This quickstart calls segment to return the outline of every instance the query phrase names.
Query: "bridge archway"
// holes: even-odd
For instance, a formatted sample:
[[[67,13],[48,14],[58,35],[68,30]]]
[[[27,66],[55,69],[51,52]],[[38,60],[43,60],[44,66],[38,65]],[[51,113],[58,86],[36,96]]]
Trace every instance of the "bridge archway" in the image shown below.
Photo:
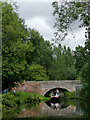
[[[63,92],[68,92],[70,91],[64,88],[55,88],[57,87],[50,89],[45,92],[44,95],[45,97],[49,97],[49,93],[50,95],[51,91],[55,91],[57,89],[61,92],[65,93]]]

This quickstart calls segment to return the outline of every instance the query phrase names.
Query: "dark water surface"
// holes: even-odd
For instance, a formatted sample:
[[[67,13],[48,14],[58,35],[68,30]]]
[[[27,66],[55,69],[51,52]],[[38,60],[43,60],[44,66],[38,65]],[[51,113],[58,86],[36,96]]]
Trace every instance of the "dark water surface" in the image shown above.
[[[29,103],[29,104],[22,106],[22,108],[20,112],[18,112],[20,113],[16,115],[16,118],[23,118],[27,117],[40,116],[54,116],[69,117],[73,117],[71,118],[76,117],[78,118],[83,117],[87,114],[84,113],[86,112],[83,108],[80,103],[81,102],[77,100],[73,100],[69,101],[63,99],[63,100],[58,101],[54,101],[42,102],[38,104],[33,104],[33,105]]]
[[[84,101],[74,100],[69,100],[63,99],[56,101],[57,100],[52,101],[54,100],[45,102],[37,103],[38,104],[31,103],[23,104],[23,105],[18,107],[18,108],[11,110],[13,109],[9,110],[3,111],[3,118],[14,118],[19,119],[19,120],[23,118],[23,119],[27,119],[34,120],[32,119],[36,117],[36,119],[39,118],[41,118],[41,120],[46,119],[44,120],[48,120],[48,117],[50,118],[51,117],[57,118],[55,117],[64,118],[81,118],[83,120],[82,118],[86,118],[84,119],[86,120],[86,119],[88,116],[88,106],[89,108],[88,104],[84,103]],[[44,118],[46,118],[47,116],[47,119]]]

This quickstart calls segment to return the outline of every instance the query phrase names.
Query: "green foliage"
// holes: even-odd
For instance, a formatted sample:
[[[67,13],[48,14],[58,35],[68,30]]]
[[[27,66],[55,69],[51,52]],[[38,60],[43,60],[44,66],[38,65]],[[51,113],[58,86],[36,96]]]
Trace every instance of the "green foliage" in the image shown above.
[[[84,114],[83,117],[88,118],[89,118],[90,114],[89,116],[89,103],[88,105],[87,100],[81,100],[80,103],[81,109],[84,110]]]
[[[2,80],[3,88],[4,89],[15,85],[13,84],[18,81],[19,82],[25,80],[23,79],[27,79],[22,75],[24,74],[28,66],[26,59],[27,56],[30,56],[31,52],[33,51],[32,44],[31,42],[27,40],[28,36],[29,33],[28,33],[24,24],[24,21],[20,18],[19,17],[17,13],[17,8],[16,4],[11,5],[11,4],[6,2],[2,2],[2,43],[3,41],[2,48],[2,54],[3,52],[2,61],[2,69],[3,77],[2,75],[3,81]]]
[[[89,65],[88,67],[88,62],[84,64],[81,70],[81,79],[83,83],[87,83],[88,81],[89,74],[88,73],[88,69]]]
[[[17,14],[17,6],[14,2],[13,4],[6,2],[2,2],[2,36],[3,38],[2,39],[4,43],[8,44],[10,44],[11,41],[18,41],[18,39],[22,39],[22,41],[25,41],[26,37],[27,39],[27,34],[25,29],[26,29],[24,24],[24,20],[18,17],[20,16]],[[8,43],[7,42],[8,40]]]
[[[14,116],[15,118],[17,114],[21,111],[21,107],[16,108],[18,107],[13,107],[15,108],[5,109],[2,111],[2,118],[4,119],[11,120],[9,119],[14,119]]]
[[[48,78],[46,74],[48,74],[41,66],[39,69],[39,65],[34,66],[35,71],[37,68],[38,70],[37,75],[33,76],[32,71],[32,65],[30,68],[31,63],[40,64],[49,70],[48,69],[50,62],[47,62],[52,59],[51,50],[49,42],[44,42],[44,40],[42,36],[35,30],[31,30],[26,28],[25,24],[23,19],[19,18],[18,14],[17,13],[17,6],[15,3],[11,4],[6,2],[3,2],[2,5],[2,21],[3,19],[2,28],[2,39],[3,43],[2,48],[3,55],[2,59],[3,61],[2,65],[3,79],[3,89],[16,85],[13,83],[18,82],[20,82],[24,80],[48,80]],[[31,72],[32,76],[29,75],[30,70],[31,68]],[[47,58],[46,56],[47,54]],[[40,70],[41,68],[41,72]]]
[[[76,70],[74,66],[72,66],[68,68],[67,73],[67,78],[68,80],[72,80],[76,79]]]
[[[0,119],[2,119],[2,95],[0,93]]]
[[[33,109],[31,110],[36,109],[36,111],[41,100],[42,101],[46,101],[50,99],[48,98],[47,98],[41,95],[33,93],[28,93],[20,92],[16,92],[15,97],[12,92],[10,92],[8,93],[3,95],[3,101],[4,99],[3,106],[3,113],[2,111],[3,120],[5,117],[5,119],[9,118],[10,120],[12,117],[12,120],[14,116],[15,118],[17,114],[24,108],[24,109],[27,108],[25,109],[29,108],[27,109]],[[9,99],[11,103],[8,102],[7,104],[7,101]]]
[[[51,69],[49,70],[51,75],[51,79],[58,80],[66,80],[67,78],[67,74],[65,62],[64,63],[64,58],[61,56],[59,56],[57,60],[56,58],[53,64]]]
[[[77,74],[79,75],[77,75],[81,81],[84,87],[81,91],[79,97],[80,99],[89,100],[90,99],[89,96],[90,96],[88,90],[89,92],[89,81],[90,77],[89,72],[89,49],[88,51],[90,43],[88,40],[86,43],[85,41],[85,47],[81,47],[81,46],[76,47],[76,50],[74,52],[75,63],[75,67],[77,71]]]
[[[56,21],[55,26],[57,30],[55,33],[56,36],[55,37],[58,42],[58,40],[62,40],[68,35],[68,31],[70,31],[70,29],[72,33],[71,25],[71,23],[74,23],[74,21],[79,20],[80,22],[79,26],[80,28],[84,26],[85,27],[86,27],[85,37],[87,38],[87,42],[85,43],[85,47],[80,46],[76,47],[76,50],[74,52],[74,60],[75,60],[73,65],[68,67],[68,69],[67,67],[68,73],[69,73],[67,78],[71,76],[72,76],[72,79],[75,76],[75,78],[76,76],[75,74],[78,73],[77,74],[77,78],[79,75],[79,79],[80,77],[85,83],[85,81],[89,81],[89,77],[90,77],[88,74],[88,66],[87,68],[88,64],[88,60],[89,56],[88,58],[89,53],[90,43],[89,41],[90,35],[87,35],[90,28],[87,26],[89,26],[89,22],[88,19],[89,21],[88,10],[88,4],[90,3],[86,2],[80,2],[77,1],[73,2],[62,2],[60,5],[59,2],[53,2],[52,5],[54,9],[53,15],[57,15],[54,17],[56,17]],[[73,76],[72,72],[70,68],[74,71],[75,75]],[[67,60],[66,61],[68,64],[68,57],[66,57]],[[75,68],[73,68],[74,64],[75,64]],[[70,64],[70,60],[69,58],[69,62]],[[76,72],[75,71],[76,68]]]
[[[85,48],[79,47],[78,47],[74,53],[74,58],[72,52],[70,48],[62,47],[60,43],[56,48],[56,46],[52,46],[49,41],[44,41],[44,39],[37,30],[31,29],[26,27],[25,24],[24,20],[20,18],[17,12],[18,8],[16,4],[15,3],[11,4],[7,2],[2,2],[2,43],[3,41],[2,48],[2,54],[3,52],[2,61],[3,59],[2,66],[2,70],[3,76],[2,74],[3,79],[2,84],[3,82],[3,89],[14,86],[16,82],[22,82],[23,80],[38,81],[54,80],[58,80],[75,79],[76,77],[76,72],[77,70],[77,75],[79,74],[84,64],[84,61],[86,61],[87,52],[87,48],[89,48],[89,44],[85,44]],[[69,9],[64,11],[64,8],[66,8],[66,2],[64,7],[62,4],[61,9],[59,7],[57,3],[52,4],[56,6],[53,7],[57,8],[54,14],[59,14],[60,20],[60,21],[57,21],[57,25],[60,22],[62,23],[58,27],[59,31],[61,29],[64,34],[64,29],[66,30],[70,23],[64,24],[67,14],[68,13],[69,13]],[[69,15],[70,17],[70,21],[69,21],[69,17],[67,22],[71,22],[77,19],[76,17],[75,19],[76,10],[74,14],[73,12],[74,8],[73,3],[68,3],[69,7],[71,6],[70,10],[72,11]],[[82,8],[78,9],[78,12],[82,12]],[[76,4],[76,7],[81,6],[80,4]],[[62,11],[61,12],[57,11],[60,9]],[[65,11],[65,15],[63,14]],[[83,74],[83,69],[82,72]]]
[[[68,99],[67,102],[69,105],[76,106],[76,102],[75,99]]]
[[[87,47],[85,46],[86,47],[79,46],[75,48],[77,49],[74,51],[75,65],[75,67],[77,71],[77,74],[79,74],[79,73],[82,68],[82,67],[87,59],[88,51],[87,52]]]
[[[88,10],[88,4],[90,3],[86,2],[81,2],[75,1],[77,2],[63,2],[59,4],[59,2],[53,2],[52,5],[54,9],[53,15],[56,17],[56,21],[55,26],[57,30],[55,33],[56,40],[59,41],[57,40],[62,40],[68,35],[68,31],[71,31],[72,33],[71,25],[70,27],[71,23],[72,23],[77,20],[81,21],[80,22],[79,28],[80,27],[84,26],[87,27],[89,26],[89,22],[88,19],[89,21]],[[88,34],[88,31],[87,32]]]
[[[2,100],[3,108],[10,107],[8,108],[13,108],[17,106],[16,101],[17,103],[17,98],[12,94],[10,93],[12,92],[5,94],[2,95]]]
[[[2,100],[3,108],[11,108],[18,107],[18,105],[21,105],[27,103],[33,102],[34,103],[38,102],[39,103],[41,101],[45,101],[50,99],[45,97],[44,97],[41,95],[34,93],[19,92],[16,92],[15,97],[12,92],[8,92],[8,93],[2,95]]]
[[[40,100],[39,95],[38,95],[34,93],[33,94],[31,93],[17,92],[16,93],[15,97],[17,98],[20,103],[19,104],[27,103],[34,102],[39,102]]]
[[[32,64],[28,69],[29,76],[29,80],[32,81],[48,81],[49,79],[49,78],[46,74],[46,72],[43,66],[36,64],[38,65],[34,64],[36,65]]]
[[[51,65],[51,61],[53,58],[52,53],[53,55],[52,48],[52,47],[49,41],[44,41],[44,39],[40,34],[39,32],[33,29],[31,30],[32,29],[29,30],[30,34],[30,39],[29,39],[33,44],[33,52],[31,57],[31,61],[30,58],[30,56],[26,57],[29,59],[27,60],[30,65],[30,61],[32,64],[40,64],[40,65],[45,67],[47,71],[47,76],[48,74],[48,70]]]
[[[26,59],[26,55],[28,54],[29,56],[31,51],[32,51],[31,44],[22,43],[19,41],[15,43],[13,41],[11,45],[11,46],[8,47],[3,45],[3,60],[2,64],[3,72],[3,88],[6,88],[11,86],[15,83],[13,82],[22,81],[23,81],[24,78],[25,80],[25,76],[23,79],[23,72],[24,74],[28,66]]]
[[[61,45],[60,43],[58,46],[59,47],[54,46],[53,51],[53,56],[52,63],[49,69],[49,75],[51,80],[61,80],[72,79],[72,80],[76,78],[76,71],[74,67],[74,60],[73,55],[70,48],[68,47],[67,49],[64,45],[64,49]]]
[[[75,66],[77,72],[77,76],[80,78],[83,83],[84,85],[84,83],[88,83],[89,79],[89,71],[88,73],[89,69],[89,56],[88,58],[89,54],[89,50],[88,52],[89,46],[90,43],[88,41],[86,42],[85,43],[85,47],[80,46],[76,47],[76,50],[74,52]]]
[[[77,76],[76,80],[81,80],[81,74],[80,72]]]
[[[85,101],[89,101],[90,99],[90,95],[89,91],[88,86],[85,85],[83,89],[82,88],[79,94],[79,98],[84,100]]]
[[[75,99],[75,92],[66,92],[65,95],[68,99]]]

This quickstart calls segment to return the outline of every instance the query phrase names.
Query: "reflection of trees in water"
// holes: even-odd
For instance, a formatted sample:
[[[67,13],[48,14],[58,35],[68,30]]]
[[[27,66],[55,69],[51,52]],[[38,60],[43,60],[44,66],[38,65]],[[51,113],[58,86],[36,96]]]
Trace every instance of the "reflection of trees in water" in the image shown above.
[[[87,101],[82,100],[84,101],[78,101],[80,100],[76,101],[76,113],[80,115],[82,115],[86,117],[88,117],[89,109],[89,104],[88,106]]]
[[[57,110],[68,107],[70,104],[68,104],[67,100],[63,98],[64,99],[59,100],[55,99],[57,100],[52,100],[45,102],[47,105],[53,109],[57,109]]]

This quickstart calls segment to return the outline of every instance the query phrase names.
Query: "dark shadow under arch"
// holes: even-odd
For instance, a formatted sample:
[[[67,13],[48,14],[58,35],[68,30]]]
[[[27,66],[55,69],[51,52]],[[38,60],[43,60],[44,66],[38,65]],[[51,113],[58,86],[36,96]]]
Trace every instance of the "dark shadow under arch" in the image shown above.
[[[65,92],[70,92],[66,89],[62,88],[53,88],[49,90],[44,94],[45,97],[49,97],[49,92],[50,94],[52,90],[53,91],[57,89],[62,92],[64,93]]]

